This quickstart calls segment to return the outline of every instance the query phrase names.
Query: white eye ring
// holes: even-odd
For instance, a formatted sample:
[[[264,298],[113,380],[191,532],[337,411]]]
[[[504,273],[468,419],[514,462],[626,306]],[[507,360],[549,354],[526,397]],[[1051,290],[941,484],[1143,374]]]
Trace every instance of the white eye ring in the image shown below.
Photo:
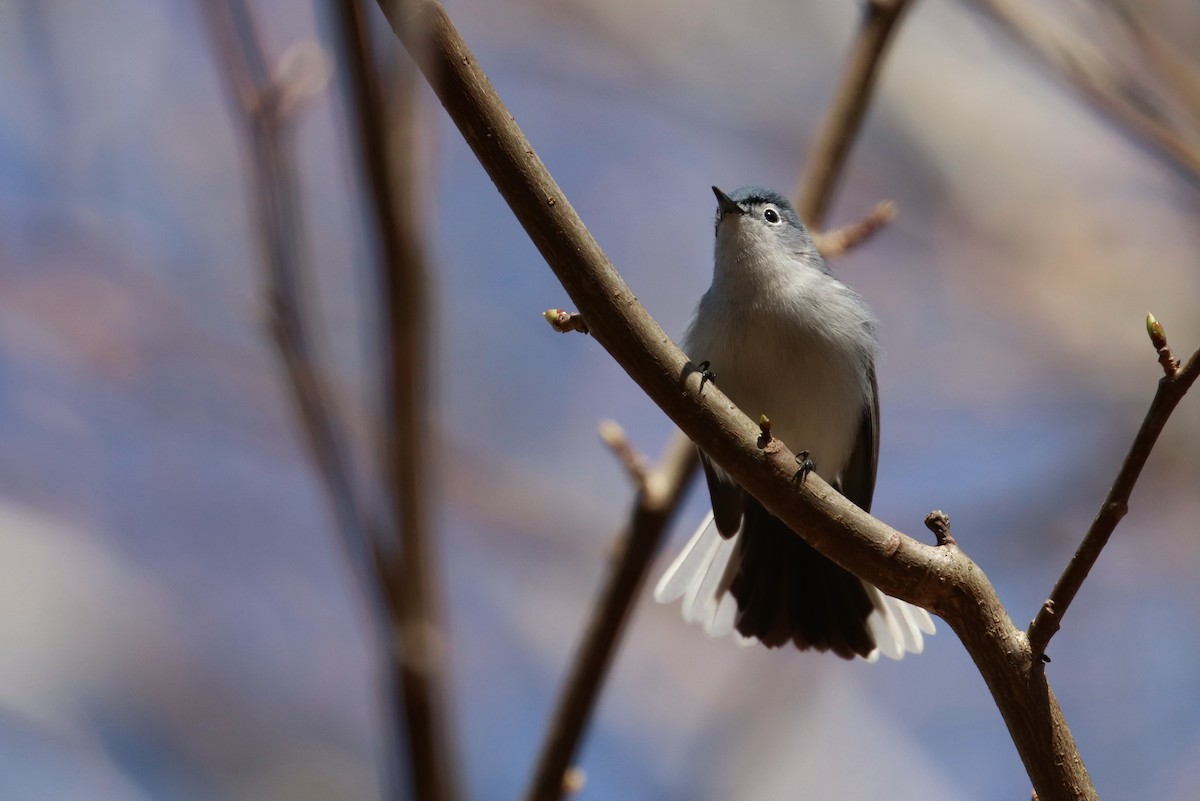
[[[770,224],[778,224],[780,221],[780,216],[776,210],[772,208],[769,208],[764,211],[764,219]]]

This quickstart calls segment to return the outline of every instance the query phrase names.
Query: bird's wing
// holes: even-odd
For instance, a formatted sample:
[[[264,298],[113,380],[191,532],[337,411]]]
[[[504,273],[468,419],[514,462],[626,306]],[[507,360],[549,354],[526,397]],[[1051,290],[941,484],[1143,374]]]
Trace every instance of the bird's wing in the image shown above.
[[[870,511],[875,487],[879,448],[879,406],[877,382],[873,365],[869,370],[870,397],[865,405],[857,437],[849,460],[841,475],[840,490],[844,496],[865,511]]]
[[[725,540],[736,534],[741,525],[745,499],[744,491],[730,476],[710,461],[702,452],[701,459],[707,481],[716,529]]]
[[[892,659],[901,659],[905,653],[920,654],[924,647],[924,637],[934,635],[935,629],[931,616],[925,610],[884,594],[868,582],[862,583],[874,607],[866,622],[877,647],[866,657],[867,661],[875,661],[881,654]],[[873,366],[869,371],[870,397],[865,405],[858,435],[850,460],[842,474],[840,492],[865,511],[870,511],[876,479],[879,445],[879,405],[876,375]]]

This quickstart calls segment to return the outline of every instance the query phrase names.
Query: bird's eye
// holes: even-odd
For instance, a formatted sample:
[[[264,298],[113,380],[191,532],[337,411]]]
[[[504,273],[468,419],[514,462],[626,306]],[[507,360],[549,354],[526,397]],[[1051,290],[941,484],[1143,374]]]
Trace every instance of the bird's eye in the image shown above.
[[[776,224],[780,222],[780,217],[776,210],[769,207],[764,213],[764,219],[771,224]]]

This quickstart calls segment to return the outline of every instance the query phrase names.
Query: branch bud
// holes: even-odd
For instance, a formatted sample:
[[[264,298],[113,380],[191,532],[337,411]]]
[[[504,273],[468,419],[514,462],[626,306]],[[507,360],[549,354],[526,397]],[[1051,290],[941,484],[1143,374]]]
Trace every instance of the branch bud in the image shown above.
[[[1178,371],[1180,364],[1174,357],[1168,344],[1163,326],[1159,323],[1152,313],[1148,313],[1146,320],[1147,331],[1158,356],[1158,360],[1167,378],[1174,378]]]
[[[1152,313],[1148,313],[1146,319],[1146,326],[1148,334],[1156,351],[1167,346],[1167,342],[1164,328],[1157,320]]]
[[[562,309],[549,309],[543,313],[543,317],[557,332],[562,333],[574,331],[586,334],[590,331],[579,312],[568,312]]]

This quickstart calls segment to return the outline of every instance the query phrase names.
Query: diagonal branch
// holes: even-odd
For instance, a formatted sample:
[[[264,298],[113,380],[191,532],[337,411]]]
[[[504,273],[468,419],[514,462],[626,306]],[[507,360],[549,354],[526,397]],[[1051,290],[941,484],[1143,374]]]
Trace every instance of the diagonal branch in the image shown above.
[[[669,521],[699,464],[694,444],[684,433],[675,434],[650,482],[642,481],[630,513],[629,533],[622,539],[621,559],[613,568],[568,673],[527,794],[528,801],[554,801],[563,795],[565,777],[596,703],[628,614]],[[824,236],[820,244],[830,258],[842,255],[868,239],[895,216],[894,203],[881,203],[862,221]],[[826,122],[826,135],[843,144],[841,156],[846,159],[863,116],[840,114],[835,106]],[[807,185],[818,202],[828,202],[841,172],[833,174],[817,169]],[[873,39],[874,45],[864,48],[868,56],[853,63],[870,65],[881,58],[894,24],[882,29],[866,25],[860,37],[872,37],[881,30],[883,39]],[[557,331],[589,331],[581,315],[550,309],[545,317]],[[842,92],[864,108],[869,104],[872,81],[859,75],[845,84]]]
[[[1062,619],[1116,527],[1128,511],[1130,497],[1147,459],[1172,412],[1200,374],[1200,350],[1197,350],[1182,369],[1174,370],[1164,366],[1166,374],[1159,382],[1157,390],[1142,424],[1100,509],[1079,547],[1028,629],[1028,639],[1034,656],[1043,657],[1048,642],[1060,628]]]
[[[1024,634],[1015,628],[983,572],[956,545],[929,546],[914,540],[857,508],[815,475],[801,485],[793,484],[794,457],[784,448],[759,449],[759,428],[711,384],[702,395],[700,373],[648,314],[611,265],[519,129],[440,4],[422,2],[415,16],[429,25],[430,51],[414,52],[427,42],[411,40],[395,5],[382,0],[385,12],[470,147],[585,318],[594,337],[663,411],[741,485],[821,553],[893,596],[921,605],[943,617],[956,632],[985,679],[1042,801],[1096,799],[1095,791],[1039,663],[1033,657]]]
[[[936,551],[877,522],[812,476],[801,491],[793,484],[794,458],[782,448],[761,454],[756,444],[761,430],[709,383],[701,396],[699,371],[649,315],[603,253],[504,106],[439,3],[420,3],[420,17],[427,22],[434,46],[428,57],[418,62],[434,90],[517,217],[588,322],[590,332],[650,397],[698,444],[775,512],[787,506],[783,516],[795,529],[813,533],[813,542],[835,560],[854,561],[858,573],[890,594],[936,607],[934,592],[919,600],[913,592],[929,578],[928,570],[941,560]]]

